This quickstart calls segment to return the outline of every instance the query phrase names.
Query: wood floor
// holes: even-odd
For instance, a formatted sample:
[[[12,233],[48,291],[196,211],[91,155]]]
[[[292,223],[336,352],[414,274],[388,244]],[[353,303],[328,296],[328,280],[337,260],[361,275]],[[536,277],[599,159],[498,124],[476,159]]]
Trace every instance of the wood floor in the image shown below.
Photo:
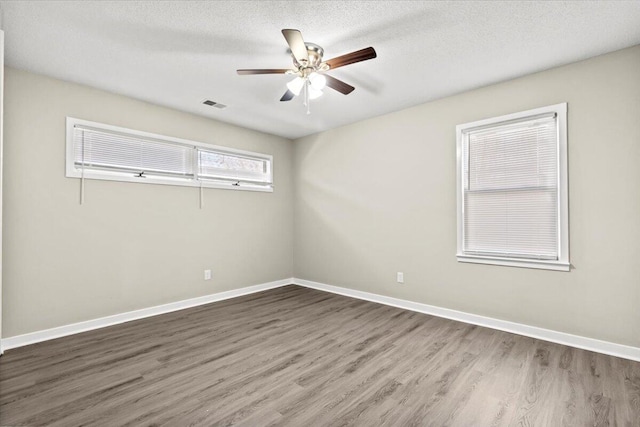
[[[0,425],[5,426],[104,426],[193,425],[292,426],[341,425],[444,426],[640,426],[640,363],[367,302],[295,286],[286,287],[7,351],[0,359]]]

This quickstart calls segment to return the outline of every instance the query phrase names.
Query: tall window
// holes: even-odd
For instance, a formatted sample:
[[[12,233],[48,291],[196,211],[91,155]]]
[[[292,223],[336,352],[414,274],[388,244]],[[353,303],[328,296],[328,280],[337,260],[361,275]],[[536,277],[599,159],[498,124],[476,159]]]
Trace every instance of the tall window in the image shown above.
[[[566,129],[566,103],[552,106],[465,124],[457,126],[458,180],[458,245],[457,256],[459,261],[569,271],[568,251],[567,154]]]
[[[272,156],[224,147],[217,146],[81,120],[67,117],[67,177],[113,180],[132,182],[265,191],[272,191]]]

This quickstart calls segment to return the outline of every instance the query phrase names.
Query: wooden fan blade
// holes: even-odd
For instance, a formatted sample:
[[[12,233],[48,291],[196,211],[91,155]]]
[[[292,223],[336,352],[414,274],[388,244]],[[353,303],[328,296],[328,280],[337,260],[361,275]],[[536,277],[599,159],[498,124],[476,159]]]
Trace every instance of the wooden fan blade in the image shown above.
[[[326,78],[326,85],[331,88],[345,95],[350,93],[356,88],[344,82],[329,75],[325,74],[324,75]]]
[[[326,61],[324,62],[332,69],[359,62],[375,58],[378,57],[373,47],[369,47],[364,49],[363,49],[346,54]]]
[[[284,101],[289,101],[295,97],[295,94],[289,90],[287,90],[280,100],[281,102]]]
[[[290,70],[288,69],[240,69],[236,71],[240,75],[245,75],[266,74],[283,74]]]
[[[308,62],[308,52],[300,31],[295,29],[283,29],[282,32],[290,48],[293,55],[299,63]]]

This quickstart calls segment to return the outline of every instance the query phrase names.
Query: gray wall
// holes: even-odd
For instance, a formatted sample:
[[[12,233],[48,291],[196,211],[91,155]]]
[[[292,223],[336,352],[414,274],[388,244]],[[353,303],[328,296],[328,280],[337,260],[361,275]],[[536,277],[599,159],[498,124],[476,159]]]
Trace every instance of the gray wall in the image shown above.
[[[473,313],[628,345],[640,347],[640,45],[625,50],[458,95],[297,140],[294,144],[295,225],[294,264],[296,277]],[[456,151],[455,128],[457,124],[568,101],[569,184],[571,273],[462,263],[456,262]],[[405,285],[395,283],[397,271],[405,272]]]
[[[3,294],[3,338],[114,314],[285,278],[292,277],[292,144],[289,140],[256,132],[90,88],[7,68],[5,78],[5,160]],[[135,129],[274,155],[275,193],[205,189],[205,208],[200,210],[197,188],[87,180],[85,205],[79,206],[79,179],[65,178],[65,116],[70,116]],[[213,281],[203,281],[203,269],[213,269]]]

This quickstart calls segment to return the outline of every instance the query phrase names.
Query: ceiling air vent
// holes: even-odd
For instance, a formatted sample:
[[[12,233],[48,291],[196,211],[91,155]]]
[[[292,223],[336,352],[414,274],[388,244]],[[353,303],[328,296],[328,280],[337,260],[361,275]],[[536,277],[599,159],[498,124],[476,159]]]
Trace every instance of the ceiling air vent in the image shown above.
[[[203,101],[203,104],[214,107],[219,109],[223,109],[227,107],[228,106],[211,100],[206,99],[208,100]]]

